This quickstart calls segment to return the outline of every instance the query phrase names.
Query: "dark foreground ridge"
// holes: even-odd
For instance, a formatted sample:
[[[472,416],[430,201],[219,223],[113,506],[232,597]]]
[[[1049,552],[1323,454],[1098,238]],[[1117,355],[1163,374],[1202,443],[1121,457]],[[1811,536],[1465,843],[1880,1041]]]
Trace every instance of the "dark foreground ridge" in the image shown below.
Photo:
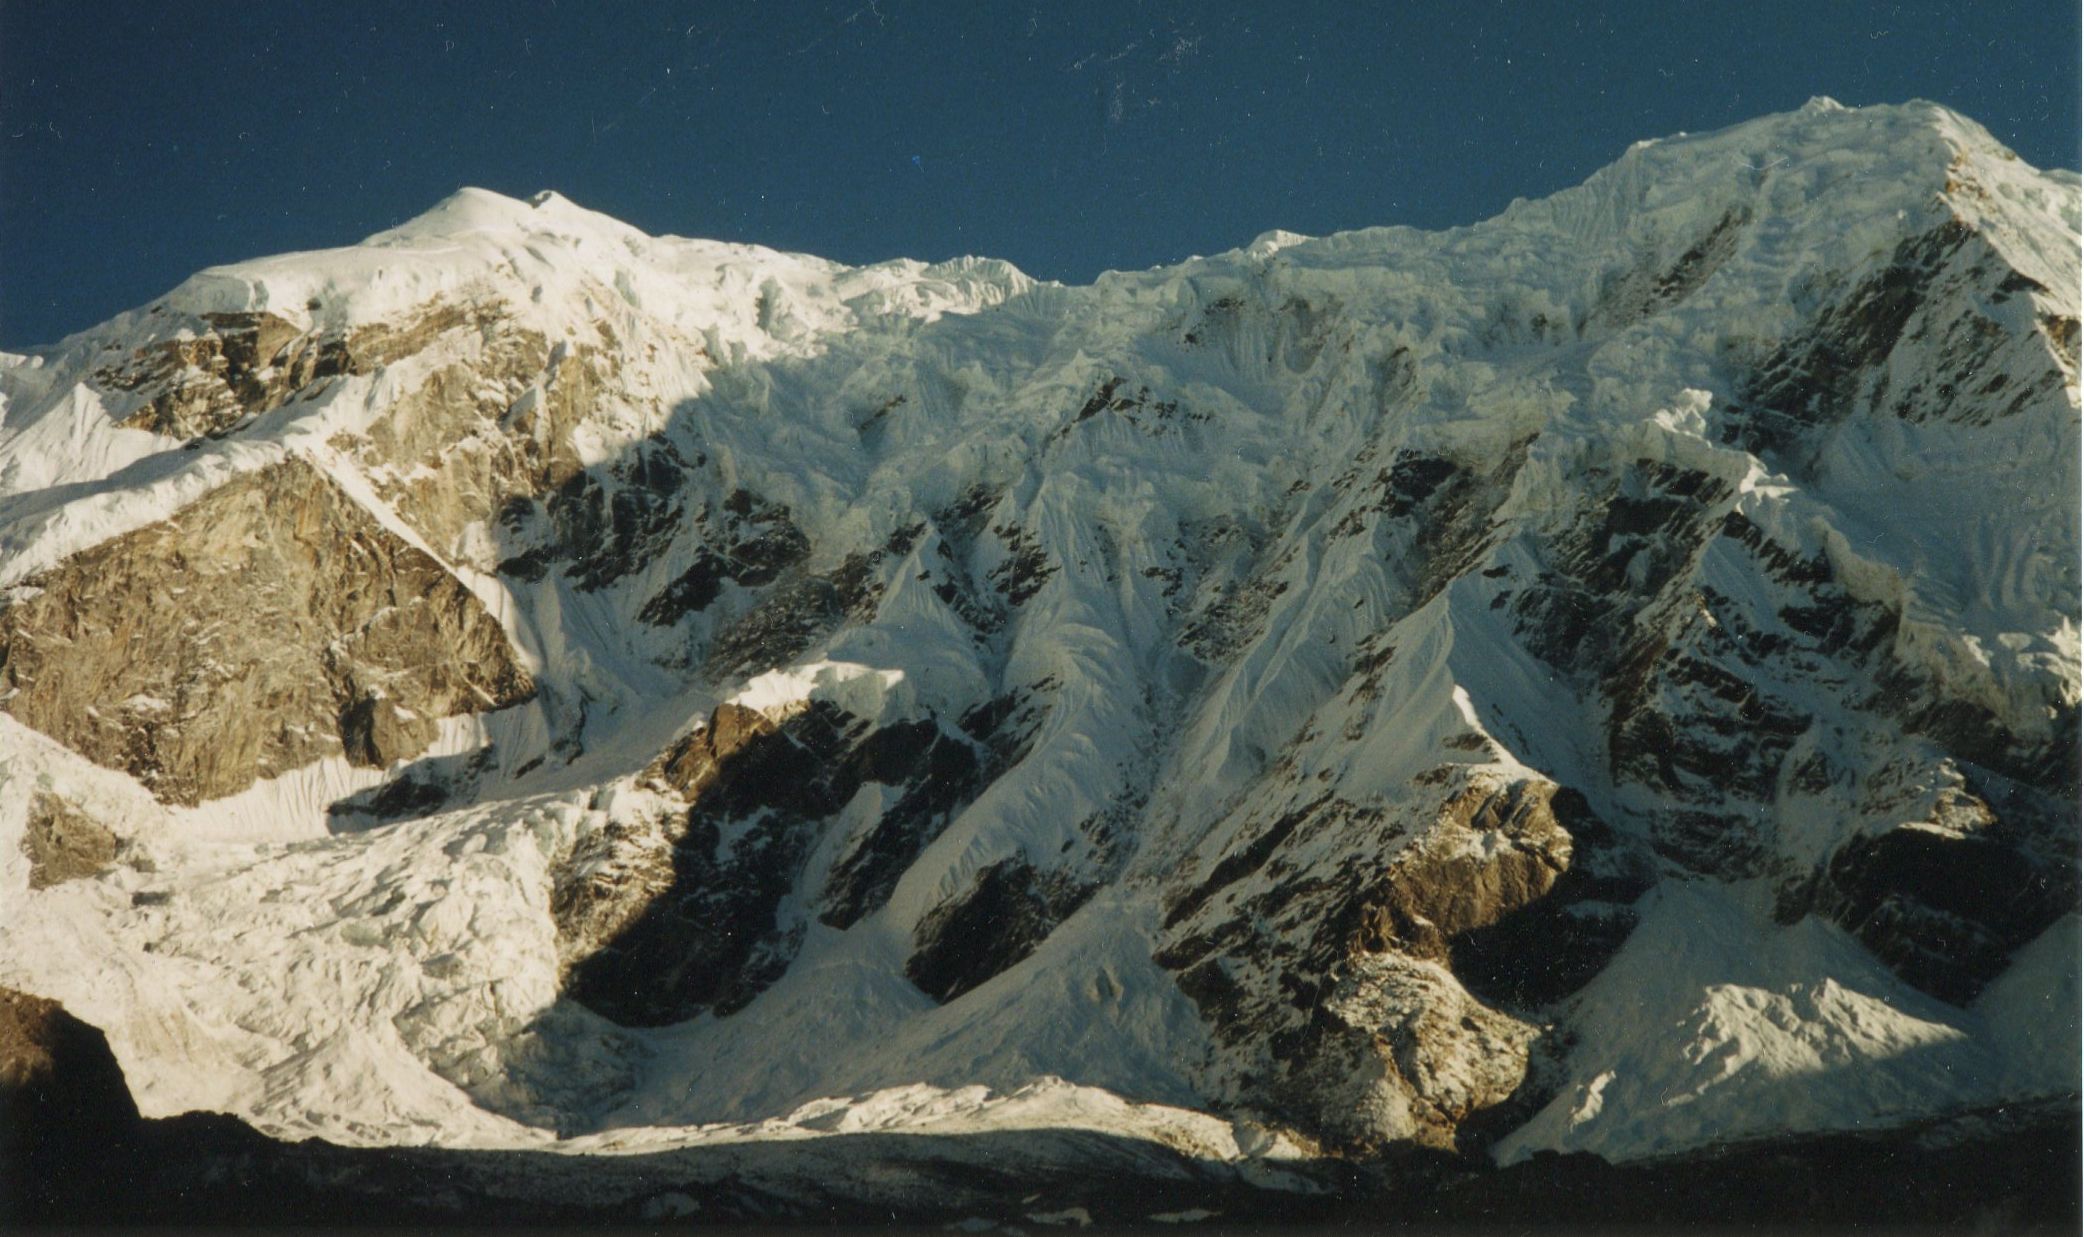
[[[163,1120],[140,1119],[104,1037],[53,1003],[0,988],[0,1144],[5,1146],[0,1221],[18,1226],[568,1227],[851,1228],[1037,1232],[1055,1224],[1205,1233],[1256,1229],[1479,1233],[1566,1232],[2075,1233],[2079,1226],[2080,1123],[2077,1100],[1970,1113],[1893,1130],[1781,1138],[1708,1153],[1616,1165],[1590,1155],[1543,1155],[1502,1170],[1444,1152],[1416,1150],[1374,1160],[1323,1160],[1300,1168],[1319,1193],[1269,1189],[1152,1143],[1089,1132],[1003,1132],[958,1136],[864,1134],[588,1158],[541,1152],[342,1147],[319,1140],[282,1143],[227,1115],[194,1113]],[[1076,1154],[1033,1155],[1037,1138],[1072,1141]]]

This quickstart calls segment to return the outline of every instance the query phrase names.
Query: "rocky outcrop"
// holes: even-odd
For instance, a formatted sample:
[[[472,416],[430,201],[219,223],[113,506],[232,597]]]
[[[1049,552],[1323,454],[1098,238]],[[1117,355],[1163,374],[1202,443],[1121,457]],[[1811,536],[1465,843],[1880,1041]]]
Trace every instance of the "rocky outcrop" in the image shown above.
[[[514,306],[489,293],[431,299],[390,320],[311,330],[268,311],[203,313],[193,319],[170,319],[163,336],[91,375],[97,388],[143,400],[120,424],[189,440],[235,434],[259,417],[296,401],[316,401],[348,377],[382,376],[399,384],[387,393],[381,416],[363,430],[336,435],[331,443],[368,467],[372,486],[440,555],[487,570],[504,559],[527,563],[528,543],[548,535],[586,588],[628,573],[660,550],[681,511],[670,443],[656,465],[645,455],[600,477],[589,476],[573,440],[619,369],[615,335],[603,324],[592,340],[553,343],[542,332],[518,321]],[[486,554],[485,526],[497,518],[499,557]],[[390,367],[410,357],[425,369],[402,380]]]
[[[1389,878],[1349,905],[1348,922],[1340,926],[1355,947],[1370,954],[1392,950],[1419,958],[1447,962],[1450,939],[1497,922],[1506,914],[1543,898],[1571,867],[1573,838],[1559,818],[1557,798],[1571,816],[1590,816],[1581,796],[1549,786],[1515,782],[1498,792],[1477,784],[1461,791],[1443,803],[1433,828],[1420,843],[1398,859]]]
[[[1902,978],[1942,999],[1965,1006],[2005,969],[2013,953],[2078,906],[2077,817],[2054,800],[1984,773],[1976,783],[1943,786],[1921,817],[1853,837],[1831,855],[1808,888],[1791,892],[1783,916],[1811,910],[1843,926]]]
[[[1591,844],[1592,871],[1615,868],[1611,834],[1576,793],[1543,781],[1505,779],[1486,772],[1444,773],[1444,795],[1428,814],[1389,821],[1326,797],[1275,820],[1174,902],[1157,961],[1173,970],[1225,1046],[1247,1063],[1223,1080],[1240,1102],[1272,1112],[1337,1145],[1358,1147],[1401,1138],[1451,1146],[1457,1126],[1513,1097],[1527,1078],[1529,1048],[1542,1032],[1522,1015],[1593,977],[1634,923],[1627,907],[1647,881],[1583,876],[1564,886],[1580,857],[1573,828]],[[1315,865],[1293,872],[1313,835],[1357,829],[1389,842],[1395,857],[1384,864]],[[1549,934],[1541,931],[1597,902],[1609,913],[1600,929]],[[1459,975],[1464,950],[1473,956],[1469,968],[1501,1008],[1475,997]],[[1278,882],[1254,874],[1283,871]],[[1354,854],[1370,849],[1356,836]]]
[[[612,826],[582,842],[560,867],[553,899],[569,996],[625,1026],[655,1025],[683,1020],[710,1008],[726,1015],[745,1005],[782,974],[797,953],[811,912],[830,925],[845,927],[882,906],[900,874],[979,788],[977,759],[967,739],[946,733],[933,718],[875,726],[824,700],[775,716],[728,702],[717,707],[707,723],[668,747],[639,778],[641,784],[684,806],[651,814],[642,825]],[[868,782],[886,787],[890,807],[845,841],[815,908],[783,904],[840,811]]]
[[[872,825],[849,839],[827,876],[819,898],[819,920],[842,930],[884,905],[899,879],[950,819],[981,790],[987,778],[976,744],[964,736],[946,732],[932,719],[887,727],[878,732],[864,762],[866,778],[904,789]]]
[[[2073,906],[2078,877],[2064,812],[2051,805],[2074,788],[2074,703],[2049,703],[2049,734],[2017,734],[1989,709],[1902,660],[1903,604],[1861,599],[1830,554],[1793,550],[1739,510],[1733,485],[1710,472],[1638,458],[1624,467],[1558,531],[1539,540],[1545,568],[1526,588],[1513,577],[1502,599],[1524,647],[1561,673],[1573,675],[1604,702],[1604,749],[1612,785],[1631,794],[1658,854],[1694,872],[1730,879],[1769,878],[1780,887],[1783,919],[1815,911],[1853,931],[1909,983],[1961,1003],[2002,970],[2012,952]],[[1820,858],[1791,845],[1781,812],[1806,813],[1835,798],[1843,815],[1872,823]],[[1907,732],[1923,741],[1864,773],[1840,754],[1837,737],[1850,726],[1875,735]],[[1964,790],[1949,807],[1931,802],[1934,782],[1960,781],[1962,769],[1984,786],[2007,786],[2008,822]],[[1938,889],[1955,861],[1967,872],[2009,873],[2007,880],[1968,878],[1982,909],[1963,919],[1962,898]],[[1813,700],[1822,683],[1865,683],[1842,704],[1857,721],[1819,718]],[[1755,585],[1738,590],[1718,576],[1734,562]],[[1869,388],[1848,377],[1844,400],[1869,399]],[[1870,379],[1884,367],[1885,351],[1859,363]],[[1891,342],[1906,328],[1899,322],[1873,328]],[[1905,315],[1925,303],[1908,292]]]
[[[356,366],[343,337],[308,334],[281,316],[264,312],[202,314],[200,331],[186,331],[138,350],[122,365],[101,371],[96,380],[110,390],[141,393],[145,401],[122,422],[127,426],[183,439],[227,433],[255,416],[282,406],[314,382],[355,371]]]
[[[942,1003],[952,1001],[1026,958],[1093,893],[1093,887],[1061,874],[1041,872],[1022,859],[1006,859],[983,869],[968,888],[940,903],[924,915],[914,931],[915,951],[906,962],[905,973],[917,987]]]
[[[801,561],[809,551],[809,543],[791,519],[788,507],[767,502],[743,488],[732,491],[721,504],[706,508],[696,517],[695,528],[703,543],[692,563],[645,603],[638,616],[645,622],[660,627],[671,626],[687,614],[703,611],[715,601],[726,584],[735,583],[751,589],[771,584],[786,570]]]
[[[1631,846],[1591,810],[1578,792],[1561,788],[1550,797],[1546,810],[1568,831],[1569,863],[1540,896],[1513,903],[1512,899],[1483,899],[1484,913],[1460,919],[1464,925],[1446,937],[1446,958],[1458,981],[1479,998],[1504,1009],[1539,1010],[1550,1008],[1591,981],[1628,939],[1638,923],[1634,904],[1655,883],[1659,873],[1652,857]]]
[[[1508,1102],[1527,1078],[1529,1049],[1540,1033],[1538,1027],[1478,1002],[1444,967],[1397,954],[1360,951],[1333,969],[1307,1020],[1276,1042],[1275,1059],[1282,1077],[1280,1089],[1266,1097],[1279,1103],[1275,1110],[1348,1153],[1378,1150],[1386,1143],[1407,1140],[1430,1146],[1452,1146],[1457,1128],[1477,1114]]]
[[[0,987],[0,1161],[23,1174],[13,1178],[9,1190],[41,1188],[50,1174],[77,1174],[88,1165],[68,1162],[73,1157],[106,1157],[116,1161],[140,1130],[140,1115],[121,1070],[102,1032],[67,1013],[59,1002]]]
[[[1901,238],[1878,268],[1845,278],[1824,278],[1802,291],[1819,306],[1814,317],[1762,356],[1744,356],[1743,400],[1723,420],[1721,436],[1800,471],[1811,466],[1821,433],[1871,405],[1905,421],[1985,423],[2015,414],[2036,400],[2059,397],[2074,368],[2074,349],[2053,332],[2015,332],[2000,321],[2006,301],[2041,288],[2029,277],[2020,275],[1985,238],[1956,214],[1925,233]]]
[[[144,401],[122,421],[123,425],[183,439],[222,436],[298,398],[316,394],[314,383],[374,371],[421,351],[447,332],[485,327],[501,317],[498,305],[437,299],[396,321],[320,330],[301,327],[282,315],[262,310],[202,313],[191,319],[173,317],[155,340],[136,349],[119,364],[101,367],[91,376],[95,385],[110,391],[136,394]],[[305,307],[308,313],[323,307],[315,301]],[[155,317],[167,311],[161,304],[151,310]]]
[[[530,697],[534,686],[498,624],[469,590],[431,558],[386,529],[316,469],[296,458],[229,482],[167,520],[101,543],[24,582],[0,600],[0,707],[100,764],[132,774],[164,801],[194,805],[332,754],[376,768],[420,753],[441,717],[511,706]]]
[[[586,963],[590,974],[600,974],[607,964],[593,960],[604,946],[620,939],[645,912],[675,887],[673,846],[686,834],[685,811],[651,813],[635,824],[613,822],[583,840],[559,867],[551,901],[564,968]],[[707,725],[694,730],[659,755],[641,779],[646,788],[666,792],[683,803],[697,799],[722,776],[724,765],[748,744],[777,732],[777,724],[760,712],[727,702],[713,711]],[[592,1003],[620,1008],[621,1002],[613,996],[596,996]],[[598,987],[603,981],[583,980]]]
[[[1607,275],[1585,321],[1578,324],[1579,332],[1626,326],[1679,303],[1699,289],[1735,252],[1745,227],[1751,222],[1753,211],[1746,205],[1729,209],[1676,256],[1653,251],[1639,255],[1634,262]]]
[[[640,569],[670,545],[684,512],[681,490],[703,459],[684,460],[672,443],[656,438],[593,468],[578,443],[612,398],[622,362],[617,335],[603,322],[584,338],[553,341],[499,297],[487,294],[464,302],[431,302],[395,325],[372,324],[349,339],[356,358],[415,356],[424,368],[385,401],[382,415],[360,431],[336,436],[332,443],[367,468],[373,489],[442,557],[487,572],[497,570],[530,581],[542,578],[551,560],[583,589],[595,589]]]
[[[121,841],[114,833],[74,805],[56,795],[40,791],[32,796],[21,846],[30,861],[29,888],[42,889],[71,880],[93,877],[111,868],[121,848]]]

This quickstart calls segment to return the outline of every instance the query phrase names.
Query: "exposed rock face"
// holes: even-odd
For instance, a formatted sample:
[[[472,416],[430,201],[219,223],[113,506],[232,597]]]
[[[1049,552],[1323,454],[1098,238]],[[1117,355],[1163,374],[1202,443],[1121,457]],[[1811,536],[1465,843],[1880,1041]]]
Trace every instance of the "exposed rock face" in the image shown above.
[[[2075,821],[2006,822],[1984,800],[1963,791],[1943,796],[1930,821],[1914,821],[1852,839],[1833,854],[1812,895],[1816,910],[1849,930],[1906,980],[1943,999],[1965,1005],[2001,973],[2012,953],[2076,906],[2080,889],[2073,857],[2060,851],[2063,838],[2075,839]],[[2036,807],[2015,791],[2014,812],[2030,813]]]
[[[1697,467],[1636,453],[1592,470],[1596,490],[1537,540],[1542,570],[1531,579],[1509,572],[1505,599],[1524,647],[1604,700],[1605,753],[1613,785],[1634,794],[1659,854],[1698,873],[1777,881],[1789,917],[1813,908],[1853,930],[1912,984],[1965,1003],[2020,944],[2047,927],[2075,900],[2077,864],[2058,839],[2074,832],[2052,812],[2025,803],[2075,795],[2075,706],[2061,675],[2025,691],[2054,693],[1999,716],[2000,685],[1949,680],[1958,671],[1922,651],[1934,637],[1917,629],[1915,603],[1862,577],[1858,556],[1762,526],[1729,461],[1701,455]],[[1833,454],[1862,421],[1941,422],[1982,427],[2063,395],[2071,359],[2054,334],[2000,327],[2004,304],[2030,288],[1999,249],[1953,214],[1906,238],[1862,271],[1819,275],[1799,323],[1771,348],[1734,340],[1724,352],[1742,397],[1720,411],[1710,431],[1796,478],[1846,460]],[[1885,840],[1929,810],[1933,785],[1963,772],[2018,789],[2020,822],[2010,828],[1974,828],[1975,846],[1947,849],[1972,867],[2004,866],[2021,884],[1995,932],[1959,920],[1958,907],[1893,859],[1924,847]],[[1827,856],[1789,845],[1784,820],[1838,794],[1849,800],[1841,814],[1868,820],[1857,839]],[[1866,773],[1842,753],[1842,736],[1902,729],[1926,742]],[[1847,716],[1820,717],[1811,697],[1822,683],[1843,684]],[[1763,588],[1732,588],[1731,567]]]
[[[177,324],[154,333],[162,336],[136,349],[120,364],[99,369],[90,380],[100,388],[143,396],[144,402],[121,424],[183,439],[223,436],[292,401],[321,394],[324,380],[376,371],[421,352],[444,334],[493,328],[503,317],[498,306],[474,302],[437,301],[421,305],[400,320],[323,330],[305,329],[279,314],[265,311],[202,312],[192,326]],[[440,399],[444,378],[452,382],[460,375],[444,371],[428,385],[429,398]],[[424,418],[403,417],[398,429],[420,429],[426,446]],[[534,341],[538,364],[548,349],[538,335]],[[307,311],[321,308],[314,299]]]
[[[440,554],[478,568],[539,580],[554,555],[561,573],[592,589],[635,570],[659,551],[667,529],[681,516],[680,487],[687,467],[670,444],[654,443],[594,475],[581,462],[575,437],[619,367],[615,336],[603,325],[591,340],[552,343],[542,332],[517,322],[514,307],[487,298],[461,316],[430,309],[387,346],[409,350],[431,371],[387,407],[384,416],[361,433],[343,435],[338,441],[371,471],[376,489]]]
[[[1172,906],[1171,936],[1159,954],[1225,1042],[1249,1049],[1248,1064],[1226,1080],[1241,1101],[1266,1107],[1338,1142],[1371,1145],[1387,1137],[1450,1145],[1461,1122],[1512,1097],[1526,1078],[1528,1049],[1540,1028],[1472,996],[1457,973],[1464,948],[1476,956],[1475,974],[1522,1010],[1563,995],[1595,973],[1633,925],[1627,908],[1644,882],[1616,881],[1603,930],[1538,934],[1530,925],[1560,918],[1598,886],[1583,877],[1564,890],[1577,846],[1567,822],[1596,842],[1611,837],[1578,795],[1553,784],[1456,773],[1430,817],[1389,821],[1326,798],[1277,819],[1253,844],[1235,851]],[[1313,836],[1362,826],[1396,856],[1384,864],[1311,861]]]
[[[807,555],[809,544],[790,518],[788,508],[766,502],[744,489],[732,491],[715,509],[705,509],[695,520],[704,542],[691,565],[644,605],[639,618],[656,626],[671,626],[687,613],[703,611],[715,601],[726,584],[735,583],[751,589],[770,584]]]
[[[1569,996],[1596,976],[1637,925],[1633,904],[1656,881],[1656,866],[1640,853],[1627,848],[1606,823],[1591,813],[1578,793],[1560,789],[1547,798],[1546,811],[1568,831],[1569,865],[1537,898],[1485,900],[1495,911],[1460,919],[1466,925],[1446,937],[1446,957],[1457,979],[1476,995],[1507,1009],[1540,1009]],[[1522,871],[1532,866],[1522,858]]]
[[[1417,957],[1445,961],[1451,938],[1496,923],[1503,915],[1543,898],[1571,866],[1573,838],[1557,817],[1553,802],[1560,794],[1579,815],[1589,815],[1581,796],[1520,782],[1498,792],[1477,784],[1452,795],[1442,806],[1434,830],[1395,863],[1389,880],[1354,905],[1353,944],[1372,953],[1394,948]]]
[[[69,1168],[58,1157],[116,1152],[137,1133],[141,1118],[121,1070],[101,1031],[69,1015],[58,1002],[0,987],[0,1161],[41,1174]],[[30,1182],[17,1179],[9,1189],[27,1188]]]
[[[666,752],[658,776],[690,802],[683,816],[664,825],[671,830],[670,875],[660,874],[663,889],[651,902],[614,912],[615,931],[571,967],[567,991],[583,1004],[628,1026],[677,1022],[712,1006],[727,1012],[740,1008],[786,968],[802,935],[802,923],[779,920],[776,912],[798,873],[822,820],[838,810],[852,790],[834,776],[841,759],[867,728],[832,707],[809,710],[779,724],[757,713],[725,705],[713,716],[709,727]],[[591,916],[604,924],[612,920],[603,908]]]
[[[571,996],[624,1025],[654,1025],[686,1019],[707,1008],[733,1013],[776,979],[792,960],[806,930],[804,908],[782,905],[838,813],[868,783],[887,788],[889,807],[843,844],[815,908],[824,923],[842,928],[881,906],[899,874],[977,788],[977,759],[966,739],[944,733],[932,718],[877,727],[822,701],[779,720],[736,703],[719,705],[707,723],[670,746],[646,771],[641,782],[687,806],[593,836],[567,863],[553,899]]]
[[[314,381],[350,372],[355,366],[342,338],[323,339],[305,334],[292,323],[274,313],[205,313],[206,330],[157,342],[136,352],[125,364],[96,376],[112,390],[142,392],[148,398],[123,424],[182,439],[226,433],[255,416],[278,408]]]
[[[1080,887],[1075,877],[1037,873],[1033,866],[1020,860],[1005,860],[984,869],[966,891],[936,906],[922,918],[915,932],[916,950],[906,962],[906,974],[923,992],[946,1004],[1023,960],[1091,894],[1091,886]]]
[[[385,529],[311,466],[294,459],[227,484],[168,520],[104,542],[11,590],[0,613],[0,707],[101,764],[131,773],[164,801],[194,805],[336,752],[373,767],[418,754],[432,736],[432,721],[458,713],[504,708],[528,698],[534,687],[500,628],[470,591],[432,559]]]
[[[618,940],[637,918],[674,887],[673,845],[685,834],[685,816],[670,812],[648,815],[637,825],[616,824],[587,839],[562,867],[551,905],[558,926],[561,960],[567,968],[594,957],[603,944]],[[776,724],[758,711],[727,703],[713,712],[708,724],[683,737],[653,762],[644,780],[652,787],[669,791],[682,802],[697,798],[721,777],[723,765],[746,745],[777,730]],[[613,996],[598,1001],[615,1010],[622,1002]],[[633,973],[628,978],[634,987],[642,979]],[[595,962],[590,969],[600,971],[606,964]]]
[[[42,889],[68,881],[96,876],[113,865],[121,845],[115,834],[73,805],[54,795],[39,791],[32,799],[21,847],[30,860],[29,888]]]
[[[899,879],[947,823],[983,787],[983,763],[975,743],[964,735],[947,733],[932,719],[883,728],[869,743],[864,777],[883,785],[903,788],[872,825],[848,840],[832,866],[821,890],[819,920],[842,930],[882,907]]]

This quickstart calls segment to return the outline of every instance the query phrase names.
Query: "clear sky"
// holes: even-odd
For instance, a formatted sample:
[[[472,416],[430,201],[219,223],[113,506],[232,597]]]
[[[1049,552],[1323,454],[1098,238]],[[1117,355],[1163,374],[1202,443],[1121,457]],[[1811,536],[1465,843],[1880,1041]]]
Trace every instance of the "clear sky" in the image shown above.
[[[755,4],[527,0],[213,4],[0,0],[0,346],[42,344],[148,300],[209,263],[349,242],[410,217],[466,183],[522,196],[547,187],[652,232],[751,241],[853,262],[975,253],[1006,258],[1037,276],[1072,281],[1238,246],[1273,226],[1311,233],[1378,224],[1452,226],[1579,181],[1639,138],[1711,129],[1827,94],[1849,105],[1930,97],[1975,117],[2035,165],[2078,166],[2079,6],[2072,1],[1942,3],[1882,0],[1329,2],[1189,3],[1166,0],[880,0]]]

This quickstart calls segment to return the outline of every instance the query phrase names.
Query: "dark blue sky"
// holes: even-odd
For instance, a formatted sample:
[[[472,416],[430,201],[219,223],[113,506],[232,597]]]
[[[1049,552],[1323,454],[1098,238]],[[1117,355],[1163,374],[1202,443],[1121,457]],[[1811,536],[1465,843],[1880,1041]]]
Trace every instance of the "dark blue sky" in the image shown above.
[[[1222,3],[867,0],[772,5],[506,0],[500,2],[165,4],[0,0],[0,346],[47,342],[151,298],[206,264],[349,241],[414,215],[464,183],[523,196],[545,186],[652,231],[750,241],[851,261],[982,253],[1067,282],[1240,245],[1271,226],[1315,233],[1380,223],[1450,226],[1576,182],[1642,137],[1714,128],[1827,93],[1849,104],[1932,97],[1976,117],[2033,164],[2076,167],[2079,141],[2079,6],[2062,0],[1946,4],[1850,0],[1689,3]]]

